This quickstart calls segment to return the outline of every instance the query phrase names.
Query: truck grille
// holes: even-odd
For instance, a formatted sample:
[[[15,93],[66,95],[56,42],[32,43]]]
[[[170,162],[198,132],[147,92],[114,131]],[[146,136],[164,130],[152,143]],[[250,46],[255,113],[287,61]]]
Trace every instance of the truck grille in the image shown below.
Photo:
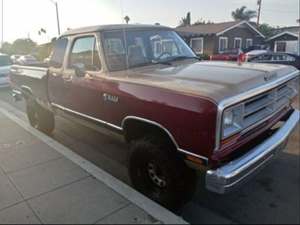
[[[297,93],[294,90],[294,89],[287,84],[285,84],[275,89],[263,94],[249,100],[245,102],[244,107],[244,112],[242,116],[242,121],[243,127],[246,128],[258,123],[262,120],[272,115],[281,110],[285,107],[290,105],[291,99],[295,97]]]

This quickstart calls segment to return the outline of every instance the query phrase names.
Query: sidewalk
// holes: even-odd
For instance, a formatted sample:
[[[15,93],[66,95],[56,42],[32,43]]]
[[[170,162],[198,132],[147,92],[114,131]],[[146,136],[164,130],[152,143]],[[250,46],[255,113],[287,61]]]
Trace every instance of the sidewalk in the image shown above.
[[[79,156],[49,137],[33,129],[21,118],[24,115],[17,115],[10,109],[0,104],[0,224],[38,224],[42,223],[51,224],[61,223],[74,224],[128,224],[139,223],[151,224],[174,223],[181,224],[185,221],[135,191],[131,188]]]

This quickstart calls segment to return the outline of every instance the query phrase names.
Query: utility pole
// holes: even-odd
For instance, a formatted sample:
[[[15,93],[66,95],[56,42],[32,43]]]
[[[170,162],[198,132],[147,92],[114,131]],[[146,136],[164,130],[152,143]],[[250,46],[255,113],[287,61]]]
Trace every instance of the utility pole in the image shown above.
[[[1,48],[3,47],[4,39],[4,0],[1,0]]]
[[[298,41],[298,54],[300,57],[300,0],[298,0],[298,8],[299,12],[298,10],[298,17],[299,15],[297,22],[299,23],[299,27],[298,30],[299,28]]]
[[[57,19],[58,34],[60,36],[61,35],[60,24],[59,15],[58,4],[59,3],[55,2],[56,11]]]
[[[58,5],[57,1],[51,0],[50,1],[55,5],[56,11],[57,23],[58,35],[59,37],[61,33],[60,26],[59,12]]]
[[[259,27],[260,23],[261,14],[262,0],[258,0],[257,2],[258,6],[258,10],[257,23],[257,27]]]

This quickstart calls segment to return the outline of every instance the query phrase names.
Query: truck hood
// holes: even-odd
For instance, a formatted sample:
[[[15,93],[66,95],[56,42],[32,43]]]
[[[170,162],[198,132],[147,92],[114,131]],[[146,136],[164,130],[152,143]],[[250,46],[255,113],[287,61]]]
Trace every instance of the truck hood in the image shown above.
[[[204,62],[184,63],[180,62],[171,66],[152,66],[140,68],[128,71],[127,81],[140,83],[144,85],[149,85],[184,93],[209,98],[218,103],[224,99],[235,96],[239,94],[268,83],[294,72],[298,70],[290,66],[267,64],[257,64],[247,63],[240,65],[230,62]],[[268,78],[266,82],[266,77]]]

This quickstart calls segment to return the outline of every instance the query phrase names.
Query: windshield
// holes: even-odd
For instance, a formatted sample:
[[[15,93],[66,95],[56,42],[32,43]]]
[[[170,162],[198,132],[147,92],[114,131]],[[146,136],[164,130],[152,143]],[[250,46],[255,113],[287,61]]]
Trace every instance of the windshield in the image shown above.
[[[196,58],[196,56],[183,40],[174,31],[168,30],[151,30],[147,31],[112,31],[104,33],[104,50],[106,59],[109,69],[113,71],[153,64],[170,62],[170,61],[178,59]]]
[[[0,56],[0,66],[8,66],[12,64],[10,59],[9,56]]]

